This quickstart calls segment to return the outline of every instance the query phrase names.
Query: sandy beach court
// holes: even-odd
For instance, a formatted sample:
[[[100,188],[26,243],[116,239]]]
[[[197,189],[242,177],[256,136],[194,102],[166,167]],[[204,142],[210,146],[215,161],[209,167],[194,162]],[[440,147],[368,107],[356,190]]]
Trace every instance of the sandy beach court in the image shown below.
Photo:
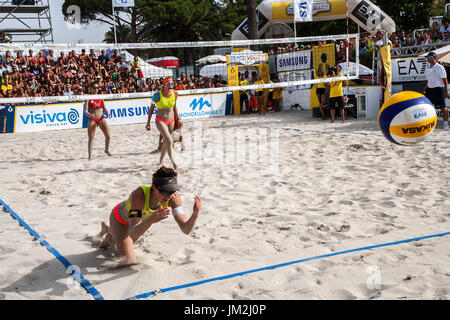
[[[185,122],[184,135],[187,151],[178,152],[180,194],[189,217],[192,212],[194,194],[201,197],[203,204],[195,229],[189,236],[183,234],[172,217],[152,226],[135,245],[140,264],[129,268],[115,268],[113,251],[96,249],[101,221],[107,221],[112,208],[138,186],[151,183],[152,173],[159,168],[159,153],[155,152],[158,136],[155,126],[147,133],[145,124],[111,126],[111,158],[103,152],[104,135],[98,130],[94,143],[93,160],[87,161],[87,131],[83,129],[0,135],[0,198],[28,224],[75,266],[106,299],[124,299],[155,290],[335,252],[450,231],[450,133],[441,129],[442,121],[426,141],[411,147],[394,145],[382,136],[375,119],[331,123],[312,118],[309,111],[284,111],[276,114],[221,117]],[[411,299],[450,299],[450,235],[323,258],[159,294],[149,299]],[[0,299],[62,299],[93,300],[92,296],[75,282],[61,263],[8,214],[0,209]]]

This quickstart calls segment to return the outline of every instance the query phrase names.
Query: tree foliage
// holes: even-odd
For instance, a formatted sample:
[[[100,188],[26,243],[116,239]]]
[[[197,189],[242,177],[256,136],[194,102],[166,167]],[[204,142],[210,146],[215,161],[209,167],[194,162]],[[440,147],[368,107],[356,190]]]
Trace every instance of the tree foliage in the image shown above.
[[[113,18],[111,0],[65,0],[62,8],[63,14],[67,17],[67,8],[71,5],[77,5],[81,8],[82,23],[88,23],[93,20],[113,25],[113,19],[116,19],[116,25],[123,30],[122,26],[130,26],[130,42],[159,42],[217,40],[230,39],[233,31],[247,16],[247,0],[135,0],[135,8],[120,9],[120,14]],[[371,0],[376,4],[394,20],[398,29],[414,29],[423,25],[428,26],[430,14],[436,7],[432,5],[437,0],[410,0],[406,1],[378,0]],[[303,36],[333,34],[341,34],[346,32],[346,20],[306,23],[297,23],[297,36]],[[351,23],[349,32],[356,32],[357,28],[355,23]],[[108,42],[112,39],[110,37],[106,37]],[[256,5],[263,1],[257,0]]]
[[[419,28],[422,25],[428,28],[430,15],[435,0],[413,0],[403,1],[381,0],[371,0],[376,4],[389,16],[393,19],[396,24],[398,30],[406,30]]]

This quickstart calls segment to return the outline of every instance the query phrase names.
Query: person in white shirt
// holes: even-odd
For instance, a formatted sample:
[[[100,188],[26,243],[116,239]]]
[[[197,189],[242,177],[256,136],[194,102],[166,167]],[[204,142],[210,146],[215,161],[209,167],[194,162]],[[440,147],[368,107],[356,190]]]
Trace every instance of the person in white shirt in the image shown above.
[[[449,98],[448,90],[448,86],[447,75],[445,68],[437,62],[437,55],[433,52],[429,52],[426,57],[430,64],[430,68],[426,69],[426,78],[427,80],[424,91],[425,96],[432,102],[436,109],[441,109],[442,115],[444,122],[444,129],[449,129],[448,120],[448,110],[445,103],[445,98]]]
[[[443,40],[446,40],[444,39],[448,38],[448,34],[450,34],[450,24],[448,19],[446,18],[445,17],[442,21],[442,26],[440,28],[440,32]]]

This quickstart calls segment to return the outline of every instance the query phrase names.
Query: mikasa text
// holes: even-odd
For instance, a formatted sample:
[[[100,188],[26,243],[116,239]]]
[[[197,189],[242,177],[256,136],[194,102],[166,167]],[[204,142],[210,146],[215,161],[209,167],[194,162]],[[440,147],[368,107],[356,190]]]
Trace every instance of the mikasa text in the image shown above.
[[[435,122],[431,122],[426,125],[423,125],[419,127],[403,128],[402,129],[403,133],[406,134],[412,134],[419,133],[423,131],[430,131],[434,128],[435,124]]]

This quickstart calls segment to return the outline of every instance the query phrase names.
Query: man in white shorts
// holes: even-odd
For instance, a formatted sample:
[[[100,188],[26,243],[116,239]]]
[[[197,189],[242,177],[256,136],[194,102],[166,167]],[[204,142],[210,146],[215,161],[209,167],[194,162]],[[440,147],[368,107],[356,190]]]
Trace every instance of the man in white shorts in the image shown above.
[[[437,56],[435,52],[430,52],[426,57],[431,66],[426,71],[426,76],[427,82],[425,86],[424,93],[427,98],[432,102],[436,109],[441,109],[442,115],[444,122],[443,129],[449,129],[448,120],[448,110],[445,103],[445,98],[449,98],[448,90],[448,86],[447,75],[445,68],[437,62]]]

